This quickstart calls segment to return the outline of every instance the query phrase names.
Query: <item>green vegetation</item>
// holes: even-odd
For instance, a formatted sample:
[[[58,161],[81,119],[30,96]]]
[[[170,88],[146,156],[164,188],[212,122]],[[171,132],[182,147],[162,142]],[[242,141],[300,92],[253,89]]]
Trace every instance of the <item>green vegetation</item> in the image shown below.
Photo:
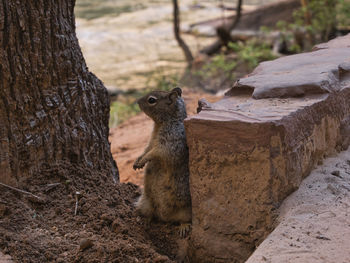
[[[205,90],[212,91],[222,89],[226,87],[231,84],[236,76],[235,71],[237,64],[235,56],[228,54],[221,53],[210,58],[205,58],[205,61],[201,62],[204,64],[197,66],[189,72],[187,79],[184,80],[189,86],[200,87]]]
[[[232,79],[234,78],[233,71],[237,65],[237,62],[233,59],[226,56],[222,53],[215,56],[199,70],[195,72],[195,76],[196,75],[203,78],[214,78],[220,76],[224,76],[222,77]]]
[[[124,102],[118,101],[113,102],[110,107],[110,112],[109,127],[114,127],[140,112],[140,110],[138,106],[135,101],[135,98],[133,101],[130,97],[130,99],[126,99]]]
[[[283,34],[284,40],[290,45],[289,50],[294,53],[310,50],[315,44],[327,41],[336,36],[337,29],[348,28],[350,24],[350,1],[346,0],[308,0],[305,5],[295,11],[293,14],[294,22],[289,24],[283,21],[277,22],[277,27]]]
[[[205,89],[216,91],[220,89],[229,88],[237,77],[241,77],[254,69],[260,62],[273,59],[277,57],[272,52],[271,45],[260,39],[252,39],[245,42],[228,43],[228,49],[224,52],[214,56],[206,61],[204,65],[199,69],[193,71],[193,76],[196,77],[196,85],[200,85]]]
[[[320,41],[327,41],[333,32],[340,25],[349,24],[350,20],[350,15],[349,11],[350,7],[350,2],[342,0],[310,0],[307,5],[302,7],[294,12],[295,23],[291,25],[294,26],[305,27],[309,34],[318,35]]]
[[[348,0],[338,0],[338,4],[336,6],[336,10],[338,27],[339,29],[348,28],[349,30],[350,24],[350,1]]]
[[[253,70],[260,62],[274,59],[277,57],[272,53],[271,46],[271,45],[265,42],[261,41],[257,39],[253,39],[249,40],[244,43],[243,42],[229,43],[229,48],[230,48],[237,54],[238,60],[238,61],[242,63],[243,62],[247,64],[249,70]]]
[[[110,0],[109,1],[103,0],[77,0],[75,9],[75,13],[77,17],[87,19],[89,20],[105,16],[118,16],[123,13],[131,12],[145,8],[144,4],[138,3],[130,3],[130,1],[126,1]]]
[[[178,83],[179,79],[177,75],[164,75],[160,72],[159,72],[155,74],[148,80],[147,85],[153,82],[154,84],[150,87],[152,88],[146,88],[143,93],[145,94],[153,90],[168,91],[178,86]]]

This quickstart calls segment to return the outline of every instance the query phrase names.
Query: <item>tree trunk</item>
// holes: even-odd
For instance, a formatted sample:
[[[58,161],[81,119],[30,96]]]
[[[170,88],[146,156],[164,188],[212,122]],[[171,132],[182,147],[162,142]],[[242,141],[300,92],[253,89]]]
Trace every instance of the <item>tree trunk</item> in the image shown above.
[[[191,67],[193,60],[193,56],[189,48],[180,35],[180,22],[179,9],[177,0],[173,0],[173,19],[174,19],[173,23],[174,27],[174,31],[175,37],[185,56],[188,66]]]
[[[224,25],[217,28],[216,31],[218,38],[214,43],[207,47],[201,50],[200,53],[206,54],[210,56],[219,52],[223,46],[227,46],[229,42],[234,42],[234,40],[231,36],[231,32],[238,24],[240,20],[243,0],[238,0],[237,3],[235,19],[228,26]]]
[[[78,165],[90,170],[102,171],[118,180],[118,170],[111,156],[108,138],[109,98],[103,83],[93,74],[88,70],[79,46],[75,31],[74,0],[1,0],[0,5],[0,182],[14,185],[19,184],[25,179],[38,174],[43,169],[59,164]]]

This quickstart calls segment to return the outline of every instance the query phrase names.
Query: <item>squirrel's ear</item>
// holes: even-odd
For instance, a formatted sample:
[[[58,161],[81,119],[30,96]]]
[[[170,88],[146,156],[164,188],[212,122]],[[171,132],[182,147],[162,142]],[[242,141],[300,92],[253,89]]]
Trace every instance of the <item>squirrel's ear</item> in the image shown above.
[[[175,87],[177,88],[172,89],[171,93],[174,92],[176,92],[180,98],[182,94],[182,91],[180,87]]]
[[[171,104],[179,97],[181,97],[182,90],[178,87],[177,87],[173,89],[172,89],[169,95],[170,104]]]

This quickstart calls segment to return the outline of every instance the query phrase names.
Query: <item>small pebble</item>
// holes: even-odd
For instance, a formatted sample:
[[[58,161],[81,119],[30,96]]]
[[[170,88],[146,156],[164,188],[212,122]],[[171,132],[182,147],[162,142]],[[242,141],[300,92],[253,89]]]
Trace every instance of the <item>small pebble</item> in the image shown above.
[[[338,170],[336,170],[330,173],[335,176],[340,177],[340,171]]]
[[[93,241],[89,239],[83,239],[80,243],[80,248],[82,251],[92,247],[93,245]]]
[[[325,240],[332,240],[324,236],[320,235],[315,237],[318,239]]]

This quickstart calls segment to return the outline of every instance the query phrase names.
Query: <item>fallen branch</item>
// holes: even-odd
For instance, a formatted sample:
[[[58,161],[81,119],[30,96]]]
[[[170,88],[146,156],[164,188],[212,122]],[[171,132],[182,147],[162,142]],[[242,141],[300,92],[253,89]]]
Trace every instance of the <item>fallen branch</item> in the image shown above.
[[[41,198],[40,197],[35,195],[31,193],[17,188],[4,184],[0,182],[0,185],[8,188],[15,191],[25,194],[29,195],[39,200],[41,200]]]
[[[50,183],[52,184],[48,184],[45,186],[50,187],[54,187],[59,185],[62,183]]]
[[[44,189],[45,193],[53,189],[59,185],[61,185],[61,183],[53,183],[45,185],[46,189],[45,190]]]

